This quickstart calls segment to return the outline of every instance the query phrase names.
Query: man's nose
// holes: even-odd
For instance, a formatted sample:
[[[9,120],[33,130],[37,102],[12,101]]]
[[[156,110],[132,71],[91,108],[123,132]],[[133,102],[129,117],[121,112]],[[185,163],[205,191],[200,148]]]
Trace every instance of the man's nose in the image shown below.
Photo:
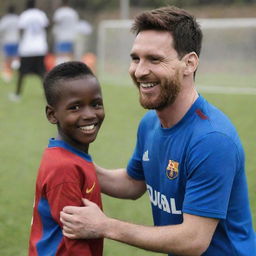
[[[148,75],[150,72],[150,70],[148,66],[145,62],[142,61],[140,62],[136,65],[134,74],[136,78],[141,78]]]

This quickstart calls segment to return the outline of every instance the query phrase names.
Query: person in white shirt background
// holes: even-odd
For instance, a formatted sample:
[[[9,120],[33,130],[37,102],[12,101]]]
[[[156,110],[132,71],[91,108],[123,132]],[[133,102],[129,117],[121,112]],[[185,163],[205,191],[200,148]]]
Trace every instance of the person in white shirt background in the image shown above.
[[[15,94],[10,94],[10,100],[15,101],[19,101],[22,90],[24,76],[28,74],[36,74],[42,79],[46,71],[44,59],[48,51],[47,35],[46,30],[49,24],[49,20],[44,12],[36,7],[35,0],[28,0],[26,4],[26,11],[22,12],[19,18],[18,25],[21,32],[21,38],[18,51],[20,58],[20,64],[17,81]]]
[[[54,48],[54,52],[56,56],[56,64],[60,64],[60,63],[74,59],[75,42],[77,37],[77,29],[79,21],[79,16],[76,10],[69,6],[69,0],[62,0],[62,5],[58,8],[56,10],[53,14],[53,31]]]
[[[0,23],[0,35],[3,54],[4,59],[3,60],[2,77],[4,81],[8,82],[12,79],[13,75],[13,69],[17,69],[19,65],[18,54],[19,32],[18,25],[18,21],[19,17],[16,13],[16,10],[14,5],[9,5],[7,9],[6,14],[1,18]]]

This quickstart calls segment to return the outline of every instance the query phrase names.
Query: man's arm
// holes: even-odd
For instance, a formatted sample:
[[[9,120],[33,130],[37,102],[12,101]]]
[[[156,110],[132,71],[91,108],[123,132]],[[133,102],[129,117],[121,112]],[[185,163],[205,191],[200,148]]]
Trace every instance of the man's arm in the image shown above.
[[[63,224],[63,234],[69,238],[86,238],[84,239],[103,237],[121,242],[150,251],[166,253],[172,253],[176,255],[180,255],[199,256],[208,248],[214,232],[218,223],[218,220],[210,218],[201,217],[188,214],[183,215],[184,220],[182,224],[157,227],[143,226],[125,222],[108,217],[99,209],[97,205],[85,199],[84,201],[85,207],[65,207],[61,213],[61,220]]]
[[[122,169],[110,170],[103,168],[97,165],[95,165],[96,170],[98,178],[100,183],[101,189],[102,192],[110,196],[118,198],[129,199],[136,199],[143,195],[144,194],[146,190],[146,186],[144,181],[136,180],[132,178],[127,174],[126,169]]]

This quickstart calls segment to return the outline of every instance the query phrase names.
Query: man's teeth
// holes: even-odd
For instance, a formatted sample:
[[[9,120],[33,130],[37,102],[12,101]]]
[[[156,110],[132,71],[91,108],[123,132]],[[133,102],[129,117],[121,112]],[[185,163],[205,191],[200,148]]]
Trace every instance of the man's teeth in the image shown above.
[[[92,125],[80,127],[83,131],[89,131],[94,129],[95,125],[94,124]]]
[[[155,83],[140,83],[140,86],[143,88],[150,88],[155,86],[157,84]]]

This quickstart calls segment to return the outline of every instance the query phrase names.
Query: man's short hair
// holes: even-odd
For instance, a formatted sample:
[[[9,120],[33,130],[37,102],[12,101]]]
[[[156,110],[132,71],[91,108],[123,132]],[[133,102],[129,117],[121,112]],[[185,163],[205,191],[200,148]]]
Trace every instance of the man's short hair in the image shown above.
[[[72,79],[77,79],[88,76],[96,77],[87,65],[81,62],[77,61],[68,61],[70,62],[65,62],[56,66],[51,70],[48,72],[44,78],[43,84],[46,100],[49,105],[53,106],[57,103],[59,94],[60,94],[61,88],[61,82]]]
[[[146,11],[140,14],[136,17],[131,29],[135,34],[145,30],[153,30],[166,31],[170,32],[173,37],[174,43],[173,47],[177,52],[180,58],[186,54],[190,52],[195,52],[199,56],[201,51],[202,37],[202,32],[199,25],[196,21],[195,17],[190,14],[186,11],[182,9],[172,6],[168,6],[149,11]]]

